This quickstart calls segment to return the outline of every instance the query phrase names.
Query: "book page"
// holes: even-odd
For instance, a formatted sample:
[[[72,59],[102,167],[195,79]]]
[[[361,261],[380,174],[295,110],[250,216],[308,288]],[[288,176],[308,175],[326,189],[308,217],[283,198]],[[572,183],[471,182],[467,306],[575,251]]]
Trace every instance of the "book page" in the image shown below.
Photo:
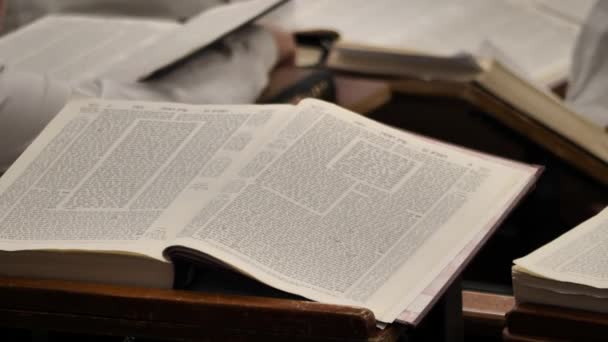
[[[242,169],[227,169],[221,177],[229,182],[206,202],[198,213],[178,236],[174,243],[205,252],[274,287],[322,302],[361,306],[371,309],[381,322],[391,322],[425,290],[483,230],[486,236],[536,175],[537,168],[500,160],[390,128],[335,106],[316,100],[305,100],[296,107],[295,117],[274,133],[272,141],[264,147]]]
[[[567,74],[571,55],[578,30],[578,26],[550,15],[528,4],[506,0],[464,0],[460,1],[390,0],[377,1],[355,0],[293,0],[273,16],[271,22],[289,29],[302,30],[323,28],[337,30],[345,41],[381,46],[425,51],[448,56],[463,52],[476,54],[484,41],[489,41],[515,58],[529,76],[540,82],[550,75],[561,74],[562,80]]]
[[[231,160],[242,153],[248,156],[276,127],[290,117],[279,113],[291,106],[270,105],[264,106],[197,106],[173,104],[108,101],[84,99],[70,102],[0,179],[0,251],[56,249],[131,252],[162,259],[162,251],[175,233],[189,222],[205,200],[207,186],[201,179],[203,174],[216,172],[230,165]]]
[[[550,279],[595,287],[603,289],[608,288],[608,261],[606,257],[608,253],[608,207],[595,216],[546,245],[535,251],[529,255],[514,261],[520,270]]]
[[[181,27],[161,37],[155,42],[137,50],[127,60],[108,71],[105,76],[111,79],[128,81],[141,80],[162,69],[206,47],[278,6],[287,0],[248,0],[248,1],[216,6],[190,19]]]
[[[14,70],[44,74],[54,79],[71,81],[97,77],[111,67],[117,64],[124,63],[130,54],[155,40],[160,36],[181,26],[179,23],[157,19],[152,20],[111,17],[103,17],[68,15],[54,15],[42,18],[31,24],[0,39],[0,60],[8,67]]]

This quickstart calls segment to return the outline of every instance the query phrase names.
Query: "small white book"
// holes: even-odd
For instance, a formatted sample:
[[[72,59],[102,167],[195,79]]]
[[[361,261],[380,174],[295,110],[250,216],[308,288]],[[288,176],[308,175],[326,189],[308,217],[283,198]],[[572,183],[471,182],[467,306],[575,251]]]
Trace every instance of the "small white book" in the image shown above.
[[[219,40],[228,34],[264,15],[288,0],[250,0],[211,8],[193,17],[184,23],[175,22],[170,20],[121,17],[98,17],[87,15],[52,15],[44,17],[25,27],[7,35],[0,40],[0,61],[12,69],[40,73],[61,80],[78,80],[103,77],[115,80],[131,82],[144,79],[158,71],[179,61]]]

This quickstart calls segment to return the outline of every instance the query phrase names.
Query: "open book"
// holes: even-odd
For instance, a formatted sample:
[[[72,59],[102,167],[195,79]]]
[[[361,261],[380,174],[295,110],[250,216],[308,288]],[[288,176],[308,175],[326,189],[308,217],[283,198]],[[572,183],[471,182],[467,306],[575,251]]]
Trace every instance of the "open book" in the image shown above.
[[[608,313],[608,262],[607,258],[608,242],[608,207],[602,212],[546,245],[527,256],[514,261],[513,274],[513,284],[515,299],[521,303],[535,303],[597,312]]]
[[[367,307],[383,322],[391,322],[404,311],[403,322],[416,322],[516,203],[536,181],[539,168],[474,152],[388,127],[328,103],[309,99],[297,105],[201,106],[92,100],[78,100],[68,103],[0,180],[0,249],[4,251],[0,268],[1,275],[75,279],[150,286],[172,286],[171,257],[185,253],[200,261],[229,267],[279,289],[322,302]]]
[[[101,17],[78,15],[53,15],[44,17],[31,24],[0,39],[0,61],[12,69],[46,74],[56,79],[73,80],[102,77],[131,82],[144,79],[202,49],[286,2],[288,0],[251,0],[249,1],[217,6],[203,12],[182,23],[159,19],[146,19],[122,17]]]
[[[565,105],[563,101],[534,83],[509,66],[509,62],[499,59],[474,58],[465,55],[448,58],[437,56],[421,55],[411,51],[345,43],[339,43],[334,46],[327,62],[329,67],[340,70],[384,76],[410,77],[415,76],[425,79],[441,79],[459,82],[472,82],[533,120],[564,138],[592,156],[596,161],[608,174],[608,134],[600,127]],[[545,146],[560,157],[564,157],[559,146]],[[578,166],[584,169],[588,165]],[[604,176],[603,182],[608,182]]]
[[[508,56],[523,72],[527,77],[543,85],[554,85],[567,79],[573,48],[583,20],[593,4],[593,0],[577,1],[575,6],[556,1],[536,0],[525,1],[503,0],[464,0],[460,1],[442,0],[429,1],[423,0],[380,0],[376,1],[360,0],[293,0],[287,5],[280,9],[274,17],[265,18],[277,25],[296,30],[331,29],[340,34],[342,41],[416,51],[421,55],[428,53],[433,56],[448,57],[465,53],[479,57],[486,56],[486,45],[490,45]],[[562,12],[568,12],[571,16],[566,17]]]

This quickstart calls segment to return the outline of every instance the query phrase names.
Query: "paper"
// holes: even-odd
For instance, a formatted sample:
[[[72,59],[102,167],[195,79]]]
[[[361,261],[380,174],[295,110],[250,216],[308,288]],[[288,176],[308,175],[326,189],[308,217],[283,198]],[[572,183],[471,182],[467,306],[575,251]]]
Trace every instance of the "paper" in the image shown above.
[[[606,257],[608,253],[608,207],[602,212],[546,245],[527,256],[513,261],[517,266],[529,273],[554,280],[590,286],[602,289],[608,289],[608,261]]]

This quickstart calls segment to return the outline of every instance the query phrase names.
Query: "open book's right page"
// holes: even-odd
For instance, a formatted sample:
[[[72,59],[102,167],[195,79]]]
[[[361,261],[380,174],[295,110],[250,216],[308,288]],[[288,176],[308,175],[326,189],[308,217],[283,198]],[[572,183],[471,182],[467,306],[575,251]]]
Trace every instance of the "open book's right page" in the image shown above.
[[[297,105],[294,118],[276,132],[276,138],[260,150],[243,169],[224,175],[226,179],[242,178],[241,186],[229,196],[225,193],[213,196],[173,243],[203,251],[274,287],[322,302],[361,306],[371,309],[379,321],[391,322],[407,307],[412,312],[424,311],[412,307],[417,297],[436,280],[472,241],[480,241],[480,236],[486,236],[537,176],[538,168],[480,154],[387,127],[333,105],[314,100],[306,100]]]
[[[604,289],[608,289],[608,208],[605,208],[602,212],[561,236],[557,239],[539,249],[527,256],[513,261],[517,266],[524,269],[527,273],[531,273],[545,278],[589,286]]]

